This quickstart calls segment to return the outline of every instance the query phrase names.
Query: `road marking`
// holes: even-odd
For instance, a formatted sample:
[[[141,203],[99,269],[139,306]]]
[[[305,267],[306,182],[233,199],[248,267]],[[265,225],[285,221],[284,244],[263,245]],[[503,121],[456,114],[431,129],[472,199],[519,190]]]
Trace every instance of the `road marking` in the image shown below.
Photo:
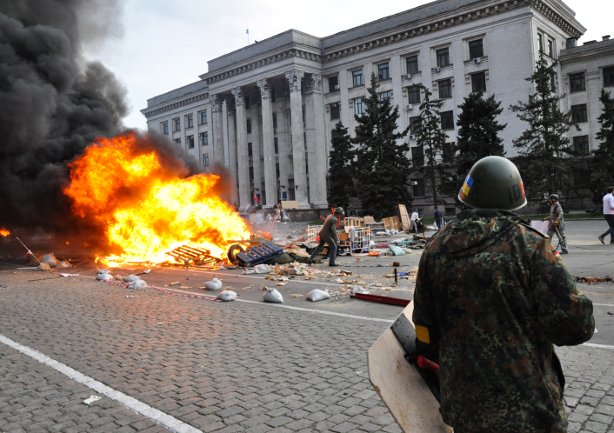
[[[64,364],[51,358],[36,350],[16,342],[0,334],[0,342],[29,357],[58,371],[73,380],[93,390],[98,393],[118,402],[137,413],[176,433],[203,433],[202,431],[191,426],[176,418],[150,406],[138,400],[99,382],[92,378],[83,374]]]
[[[587,346],[596,348],[600,348],[605,349],[614,350],[614,345],[607,345],[592,343],[583,343],[584,346]]]

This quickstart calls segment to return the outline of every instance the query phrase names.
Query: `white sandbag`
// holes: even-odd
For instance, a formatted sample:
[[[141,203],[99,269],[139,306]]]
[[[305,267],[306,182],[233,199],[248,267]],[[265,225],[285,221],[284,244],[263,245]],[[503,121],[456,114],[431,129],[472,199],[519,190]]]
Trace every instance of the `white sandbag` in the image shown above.
[[[147,283],[143,280],[137,277],[138,279],[128,283],[126,287],[129,289],[140,289],[145,288],[147,287]]]
[[[272,269],[271,268],[269,265],[265,264],[259,264],[253,267],[256,273],[261,274],[266,274],[270,273]]]
[[[222,291],[218,294],[216,298],[224,302],[227,302],[236,300],[237,296],[236,292],[227,289]]]
[[[310,301],[315,302],[323,300],[328,299],[330,298],[330,294],[325,290],[319,289],[314,289],[306,295],[306,299]]]
[[[212,280],[205,283],[205,287],[207,290],[211,290],[215,291],[221,289],[223,285],[222,281],[216,277],[212,279]]]
[[[277,289],[273,288],[266,288],[266,291],[263,298],[264,302],[275,303],[283,303],[283,297],[279,291]]]
[[[140,280],[140,277],[136,275],[132,274],[131,274],[122,278],[123,281],[127,283],[130,283],[135,281]]]
[[[47,253],[42,256],[40,260],[41,263],[44,263],[48,265],[53,268],[57,266],[58,265],[58,261],[54,254],[55,253]]]
[[[109,270],[98,270],[96,274],[96,280],[101,281],[108,281],[113,280],[113,276],[107,271]]]

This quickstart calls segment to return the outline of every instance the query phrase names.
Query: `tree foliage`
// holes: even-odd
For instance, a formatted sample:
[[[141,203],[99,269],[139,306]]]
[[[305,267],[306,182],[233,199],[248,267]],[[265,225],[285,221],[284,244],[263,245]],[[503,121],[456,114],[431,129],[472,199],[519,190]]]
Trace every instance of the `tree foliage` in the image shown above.
[[[441,180],[443,173],[440,166],[447,138],[446,134],[441,127],[441,121],[440,110],[441,102],[430,98],[432,94],[427,87],[423,87],[424,95],[424,99],[420,106],[420,113],[412,127],[413,132],[416,137],[416,142],[423,150],[425,158],[425,175],[430,179],[433,198],[433,202],[436,206],[438,202],[438,183],[441,184]]]
[[[365,214],[372,215],[376,218],[397,214],[398,203],[410,203],[409,186],[409,180],[410,162],[407,156],[409,145],[404,139],[407,134],[407,130],[397,132],[398,106],[393,107],[389,99],[381,96],[376,92],[379,86],[373,74],[371,78],[371,86],[368,90],[369,96],[364,98],[365,110],[362,115],[355,115],[357,125],[355,129],[355,137],[351,140],[356,146],[356,172],[357,194]]]
[[[562,97],[557,95],[555,86],[556,78],[556,66],[557,62],[548,60],[541,53],[534,72],[527,80],[533,83],[535,87],[535,93],[530,94],[527,102],[520,102],[510,106],[511,111],[518,113],[518,117],[530,126],[513,142],[521,157],[518,161],[528,192],[533,192],[532,196],[541,198],[544,194],[567,191],[571,177],[571,166],[569,158],[575,154],[575,150],[571,145],[567,133],[573,124],[570,113],[563,113],[559,108],[559,101]]]
[[[600,141],[599,146],[593,153],[594,155],[591,161],[591,168],[593,175],[592,189],[596,196],[600,197],[607,186],[614,185],[614,99],[603,88],[599,99],[602,104],[602,111],[598,119],[601,126],[595,137]]]
[[[507,125],[498,123],[497,118],[503,110],[500,103],[494,99],[494,94],[485,99],[482,92],[474,92],[467,96],[459,107],[461,111],[458,117],[457,126],[459,126],[457,149],[457,173],[462,181],[475,162],[484,157],[492,155],[505,156],[503,141],[498,135]]]
[[[329,164],[328,181],[329,188],[327,200],[330,206],[341,206],[347,209],[349,204],[349,200],[354,192],[354,182],[355,176],[353,164],[354,155],[353,146],[347,128],[339,121],[335,126],[331,133],[331,147]]]

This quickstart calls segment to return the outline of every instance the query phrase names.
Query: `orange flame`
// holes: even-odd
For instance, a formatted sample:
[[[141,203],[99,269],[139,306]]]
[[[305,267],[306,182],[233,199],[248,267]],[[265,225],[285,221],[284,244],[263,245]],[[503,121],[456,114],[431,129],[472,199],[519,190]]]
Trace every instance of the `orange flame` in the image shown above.
[[[185,168],[165,158],[144,139],[133,133],[128,133],[112,138],[99,138],[85,150],[84,154],[70,164],[70,183],[63,192],[73,200],[73,210],[78,216],[92,218],[103,226],[110,247],[120,249],[121,253],[104,257],[103,262],[109,266],[123,262],[145,262],[158,263],[170,261],[171,257],[164,253],[187,244],[196,248],[209,250],[213,257],[223,258],[229,246],[236,241],[249,239],[250,233],[247,223],[233,208],[219,197],[216,190],[219,185],[220,177],[212,174],[201,174],[188,177],[181,177]]]
[[[9,230],[2,227],[0,227],[0,236],[2,237],[6,237],[10,235],[12,233]]]

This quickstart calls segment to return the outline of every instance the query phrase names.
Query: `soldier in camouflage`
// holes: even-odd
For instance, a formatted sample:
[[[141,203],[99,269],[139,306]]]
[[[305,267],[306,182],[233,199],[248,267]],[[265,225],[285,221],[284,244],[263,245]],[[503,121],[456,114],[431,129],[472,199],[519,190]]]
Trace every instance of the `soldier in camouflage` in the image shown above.
[[[459,194],[459,199],[469,207],[430,239],[421,258],[415,290],[413,320],[416,326],[418,350],[440,362],[441,411],[444,421],[454,428],[455,433],[563,433],[567,431],[567,420],[563,400],[564,375],[553,345],[577,345],[590,339],[594,331],[592,302],[575,288],[575,283],[546,237],[511,212],[524,206],[526,202],[522,181],[516,166],[504,157],[490,156],[480,160],[472,167]]]
[[[545,218],[548,220],[548,229],[547,234],[551,239],[555,233],[556,234],[561,248],[561,254],[568,254],[565,231],[564,217],[564,213],[559,201],[559,196],[556,194],[551,194],[548,201],[550,205],[550,212],[548,217]]]

